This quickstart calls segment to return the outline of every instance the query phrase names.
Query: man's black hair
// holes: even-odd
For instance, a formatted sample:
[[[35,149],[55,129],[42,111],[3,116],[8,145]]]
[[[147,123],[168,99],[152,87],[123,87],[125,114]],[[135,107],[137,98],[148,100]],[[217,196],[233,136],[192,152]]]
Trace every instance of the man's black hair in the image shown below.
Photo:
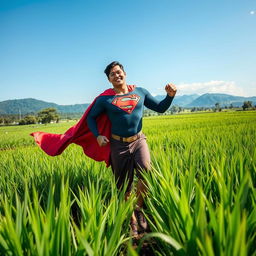
[[[118,65],[122,70],[123,71],[125,72],[122,64],[117,61],[115,61],[111,62],[105,69],[104,72],[107,76],[109,79],[109,75],[111,70],[114,66]]]

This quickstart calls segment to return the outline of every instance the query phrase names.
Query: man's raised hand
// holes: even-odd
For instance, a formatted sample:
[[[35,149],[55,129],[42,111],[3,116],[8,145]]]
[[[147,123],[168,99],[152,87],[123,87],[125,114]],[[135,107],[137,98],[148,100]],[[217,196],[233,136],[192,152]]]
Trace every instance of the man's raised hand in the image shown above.
[[[175,85],[171,83],[168,83],[165,87],[165,89],[168,95],[172,97],[174,97],[177,91],[177,89]]]

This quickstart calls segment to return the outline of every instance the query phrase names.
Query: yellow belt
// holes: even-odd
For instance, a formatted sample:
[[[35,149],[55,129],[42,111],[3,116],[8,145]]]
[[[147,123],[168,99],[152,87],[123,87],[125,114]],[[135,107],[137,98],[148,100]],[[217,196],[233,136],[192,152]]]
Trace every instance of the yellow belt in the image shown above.
[[[111,136],[113,139],[118,140],[124,142],[129,142],[129,143],[134,141],[141,137],[142,132],[140,131],[139,133],[129,137],[123,137],[113,134]]]

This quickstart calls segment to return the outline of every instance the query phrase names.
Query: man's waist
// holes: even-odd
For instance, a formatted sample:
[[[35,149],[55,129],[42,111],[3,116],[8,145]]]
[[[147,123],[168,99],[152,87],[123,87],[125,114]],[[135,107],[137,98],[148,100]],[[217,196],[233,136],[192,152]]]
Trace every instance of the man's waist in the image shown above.
[[[132,136],[127,137],[123,137],[118,135],[112,134],[111,137],[116,140],[123,142],[129,142],[129,143],[134,141],[140,138],[142,134],[141,130],[140,132]]]

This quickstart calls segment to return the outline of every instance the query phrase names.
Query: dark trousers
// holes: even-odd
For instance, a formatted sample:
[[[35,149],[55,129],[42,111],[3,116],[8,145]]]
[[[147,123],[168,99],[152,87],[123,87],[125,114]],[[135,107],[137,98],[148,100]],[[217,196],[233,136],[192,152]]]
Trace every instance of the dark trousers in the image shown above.
[[[134,176],[134,172],[142,180],[141,172],[150,170],[150,155],[148,146],[146,142],[146,138],[144,134],[141,134],[139,138],[132,142],[123,142],[116,140],[112,138],[110,142],[111,152],[111,164],[112,170],[114,174],[117,185],[119,189],[123,186],[125,181],[128,180],[127,192],[131,192]]]

